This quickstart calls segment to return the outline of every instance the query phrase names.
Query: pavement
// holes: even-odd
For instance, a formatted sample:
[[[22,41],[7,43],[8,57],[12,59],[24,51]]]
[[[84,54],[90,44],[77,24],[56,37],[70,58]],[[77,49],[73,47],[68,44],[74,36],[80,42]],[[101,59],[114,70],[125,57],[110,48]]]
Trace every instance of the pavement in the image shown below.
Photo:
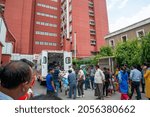
[[[96,98],[98,97],[94,96],[94,90],[90,89],[86,89],[88,90],[84,90],[85,96],[81,98],[76,98],[76,100],[96,100]],[[41,86],[39,82],[37,81],[36,80],[35,85],[33,89],[34,95],[46,94],[46,86]],[[109,97],[110,98],[104,97],[104,100],[120,100],[120,94],[121,93],[117,92],[113,94]],[[60,97],[64,100],[73,100],[75,99],[66,98],[69,97],[65,95],[65,91],[64,90],[61,92],[59,92],[59,97]],[[142,100],[147,100],[147,97],[146,99],[145,94],[141,93],[142,97]],[[135,92],[132,98],[132,100],[136,100],[135,95],[136,97],[136,93]]]

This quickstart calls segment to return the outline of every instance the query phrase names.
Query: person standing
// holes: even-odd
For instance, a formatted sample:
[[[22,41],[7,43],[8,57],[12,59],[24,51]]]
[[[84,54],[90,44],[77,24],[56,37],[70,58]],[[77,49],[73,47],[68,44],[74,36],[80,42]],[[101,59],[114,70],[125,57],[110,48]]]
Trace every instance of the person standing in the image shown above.
[[[118,75],[119,83],[119,88],[121,95],[121,100],[128,100],[129,99],[128,92],[128,74],[124,66],[123,68],[122,66],[121,70]]]
[[[73,99],[76,99],[76,94],[77,82],[75,73],[72,72],[72,70],[67,71],[69,72],[68,78],[69,84],[69,88],[70,86],[69,91],[69,98],[72,98],[72,94],[74,93],[74,95]]]
[[[83,71],[81,67],[78,73],[78,86],[77,84],[78,92],[78,97],[84,97],[84,93],[83,86],[85,78],[84,72]]]
[[[146,69],[145,68],[144,69],[145,65],[142,65],[141,68],[142,80],[141,78],[142,91],[141,93],[145,93],[145,81],[144,74]]]
[[[146,96],[150,101],[150,64],[148,64],[147,67],[148,67],[144,75],[145,81],[146,95]]]
[[[52,74],[54,73],[54,69],[53,68],[49,68],[49,72],[46,77],[46,81],[47,91],[47,95],[54,95],[58,96],[56,94],[56,90],[54,85],[53,76]]]
[[[56,90],[56,96],[58,96],[58,94],[60,87],[60,80],[59,75],[60,71],[60,67],[57,65],[54,71],[53,75],[53,79]]]
[[[96,87],[95,92],[97,93],[98,97],[97,99],[104,99],[103,94],[103,86],[105,79],[105,77],[103,71],[98,67],[100,66],[96,65],[96,69],[95,78],[94,76],[95,80]]]
[[[33,90],[32,89],[35,83],[36,75],[36,71],[37,70],[33,69],[34,65],[34,63],[28,60],[23,58],[24,59],[20,59],[20,61],[24,62],[30,66],[32,68],[33,72],[32,77],[31,86],[26,94],[18,98],[18,100],[27,100],[31,98],[32,96],[33,98]]]
[[[95,86],[94,88],[94,81],[95,69],[93,66],[93,64],[90,69],[90,78],[92,90],[94,90]]]
[[[109,90],[108,90],[110,83],[110,75],[107,68],[104,68],[105,82],[103,88],[103,94],[104,96],[106,91],[106,97],[110,97],[108,95]]]
[[[142,76],[141,72],[138,70],[136,66],[133,66],[133,71],[132,69],[130,74],[131,84],[131,94],[130,99],[132,98],[134,91],[135,88],[137,95],[137,100],[140,100],[141,98],[140,85],[141,80]]]

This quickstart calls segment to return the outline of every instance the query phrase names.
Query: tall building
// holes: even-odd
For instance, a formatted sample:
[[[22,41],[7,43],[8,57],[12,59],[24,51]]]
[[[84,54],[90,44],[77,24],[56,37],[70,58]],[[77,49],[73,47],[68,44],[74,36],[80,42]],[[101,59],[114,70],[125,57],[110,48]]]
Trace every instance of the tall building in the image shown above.
[[[106,0],[81,0],[83,1],[75,0],[61,0],[61,9],[62,7],[61,14],[61,43],[63,47],[64,50],[70,50],[74,53],[72,54],[78,57],[76,58],[81,58],[88,57],[98,52],[100,47],[105,44],[104,36],[108,33],[108,20],[107,15]]]
[[[59,0],[36,0],[35,6],[34,25],[34,32],[33,53],[39,53],[43,50],[61,50],[60,41],[60,24],[61,22],[60,18],[61,8]]]
[[[16,39],[15,48],[14,52],[17,53],[26,54],[30,54],[34,53],[32,51],[33,41],[32,43],[33,35],[33,26],[34,6],[34,2],[32,2],[36,0],[5,0],[5,4],[4,17],[7,24],[9,30],[11,31],[15,38]]]
[[[61,50],[72,51],[74,57],[81,58],[88,57],[98,52],[100,47],[105,43],[104,37],[108,32],[108,22],[106,4],[106,0],[49,0],[6,0],[5,5],[5,10],[4,14],[8,27],[11,31],[15,37],[16,41],[15,48],[15,53],[28,54],[37,54],[44,50]]]

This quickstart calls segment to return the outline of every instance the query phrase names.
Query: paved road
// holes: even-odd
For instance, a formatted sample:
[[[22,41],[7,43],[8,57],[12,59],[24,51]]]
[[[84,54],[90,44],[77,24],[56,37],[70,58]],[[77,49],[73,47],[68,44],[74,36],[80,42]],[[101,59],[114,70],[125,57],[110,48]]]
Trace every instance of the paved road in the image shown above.
[[[85,91],[85,97],[81,98],[76,98],[76,100],[96,100],[97,97],[94,96],[94,91],[90,89],[86,90]],[[35,93],[35,95],[44,94],[46,94],[46,86],[42,86],[39,84],[40,83],[36,81],[35,84],[34,89],[33,89]],[[113,95],[109,98],[106,98],[105,96],[104,100],[120,100],[120,93],[116,92],[115,94],[111,94]],[[66,97],[68,96],[66,96],[64,91],[59,93],[59,97],[60,97],[64,100],[71,100]],[[142,100],[148,100],[145,98],[145,94],[142,94]],[[133,100],[135,100],[135,95],[134,93]]]

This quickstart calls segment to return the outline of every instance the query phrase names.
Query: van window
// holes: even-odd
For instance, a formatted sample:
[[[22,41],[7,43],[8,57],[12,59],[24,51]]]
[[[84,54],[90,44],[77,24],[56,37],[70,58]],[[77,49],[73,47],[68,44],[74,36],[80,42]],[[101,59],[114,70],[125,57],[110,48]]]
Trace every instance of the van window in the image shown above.
[[[46,64],[47,62],[47,57],[44,56],[43,59],[43,64]]]
[[[71,62],[71,58],[70,57],[66,57],[65,59],[65,63],[68,64],[72,63]]]

